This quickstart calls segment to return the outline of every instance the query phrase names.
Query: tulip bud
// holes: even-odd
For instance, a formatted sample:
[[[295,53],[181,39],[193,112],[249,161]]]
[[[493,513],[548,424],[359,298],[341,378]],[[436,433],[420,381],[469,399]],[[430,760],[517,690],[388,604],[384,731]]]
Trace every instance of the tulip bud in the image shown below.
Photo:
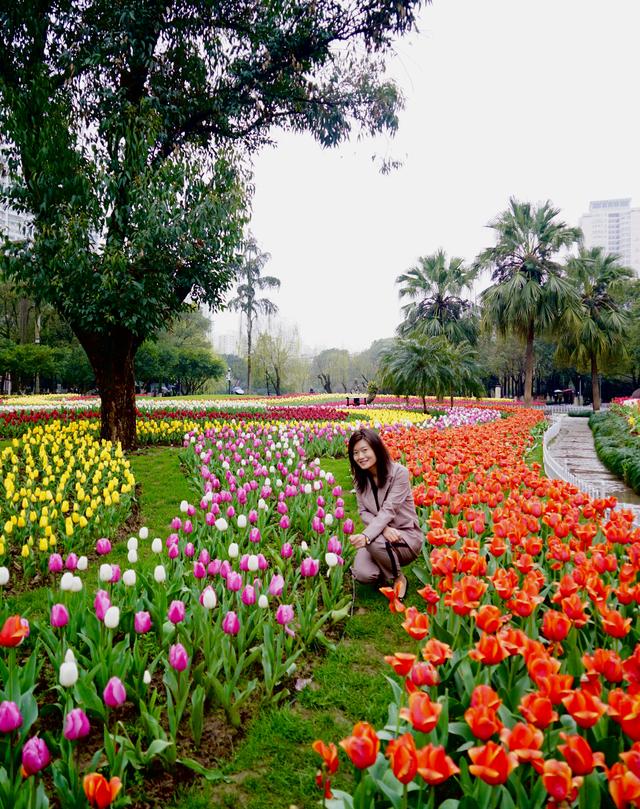
[[[72,687],[77,682],[79,675],[77,664],[76,664],[75,659],[72,661],[66,661],[61,664],[59,672],[59,681],[60,685],[66,688]]]
[[[73,575],[71,580],[70,587],[70,592],[81,592],[83,585],[82,580],[78,575]]]
[[[134,570],[128,568],[123,574],[122,579],[124,584],[128,587],[135,586],[136,582],[136,574]]]
[[[108,707],[115,708],[120,707],[126,700],[126,690],[123,684],[119,678],[114,676],[108,682],[103,692],[103,698],[105,703]]]
[[[9,581],[10,576],[9,575],[9,569],[5,566],[0,566],[0,586],[5,586]]]
[[[138,542],[138,538],[134,537],[130,537],[128,540],[127,544],[127,548],[129,551],[133,550],[137,551],[139,543]]]
[[[189,663],[189,659],[185,648],[182,644],[178,643],[171,646],[169,652],[169,662],[172,667],[175,670],[179,672],[184,671],[187,667]]]
[[[119,608],[115,606],[110,606],[107,610],[104,616],[104,623],[106,627],[110,629],[114,629],[118,627],[120,618],[120,612]]]
[[[335,567],[338,563],[338,555],[332,552],[327,552],[325,555],[325,561],[328,567],[331,568]]]
[[[148,686],[151,682],[151,675],[149,671],[145,669],[143,676],[143,683]]]
[[[112,565],[104,563],[100,565],[99,572],[99,577],[100,581],[105,582],[111,582],[112,576]]]
[[[201,603],[204,608],[209,610],[214,609],[217,603],[217,598],[215,590],[211,586],[207,586],[203,591],[200,598]]]
[[[63,734],[66,739],[70,741],[75,741],[88,735],[90,731],[90,725],[89,720],[85,712],[79,708],[74,708],[65,715]]]
[[[138,551],[135,549],[131,549],[128,551],[127,558],[129,563],[132,564],[136,564],[138,561]]]
[[[141,527],[139,531],[139,535],[140,539],[144,540],[148,539],[149,531],[148,527],[144,526],[142,527]]]
[[[74,578],[73,574],[67,570],[62,576],[60,582],[60,589],[63,591],[70,591],[73,578]]]
[[[247,519],[246,515],[242,514],[239,514],[237,518],[237,524],[238,528],[242,529],[246,528],[247,524]]]
[[[149,612],[145,611],[140,611],[135,614],[134,619],[134,629],[136,633],[140,634],[144,634],[150,630],[151,626],[151,618]]]
[[[88,567],[88,557],[83,555],[78,558],[77,566],[77,570],[80,571],[86,571]]]
[[[24,745],[22,749],[22,768],[27,777],[33,775],[43,769],[49,764],[51,757],[46,744],[43,740],[36,736],[29,739]]]
[[[263,594],[259,596],[258,601],[258,607],[262,609],[263,609],[267,608],[269,604],[267,596]]]
[[[69,612],[65,605],[57,603],[52,606],[50,616],[50,623],[52,627],[59,628],[66,626],[69,621]]]
[[[23,719],[18,706],[15,702],[9,701],[4,701],[0,703],[0,733],[10,733],[22,726]]]
[[[156,537],[152,542],[151,547],[152,552],[158,554],[162,552],[163,548],[163,544],[160,538]]]
[[[157,565],[154,570],[154,579],[157,583],[161,583],[165,582],[166,578],[166,573],[165,569],[163,565]]]
[[[228,552],[229,559],[230,558],[237,558],[239,554],[239,548],[237,543],[233,542],[229,545]]]

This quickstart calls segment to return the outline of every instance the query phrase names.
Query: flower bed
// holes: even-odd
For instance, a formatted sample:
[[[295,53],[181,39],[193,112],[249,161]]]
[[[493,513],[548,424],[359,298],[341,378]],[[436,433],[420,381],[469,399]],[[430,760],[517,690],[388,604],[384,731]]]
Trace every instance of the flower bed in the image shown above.
[[[595,447],[599,458],[610,471],[622,480],[636,492],[640,494],[640,442],[638,410],[636,406],[621,406],[615,405],[608,411],[595,414],[591,416],[589,424],[593,434]]]
[[[637,614],[640,530],[633,528],[629,512],[611,510],[616,500],[593,500],[570,485],[540,477],[539,468],[528,468],[521,460],[539,413],[524,410],[509,419],[456,431],[389,430],[384,437],[395,458],[403,458],[415,476],[415,499],[429,527],[423,562],[414,569],[424,585],[419,591],[423,607],[406,606],[386,589],[389,605],[416,646],[412,653],[389,653],[392,693],[387,725],[379,730],[360,722],[340,744],[359,774],[353,794],[333,787],[340,782],[338,751],[332,742],[319,740],[313,745],[322,765],[317,778],[327,807],[506,807],[633,806],[640,800],[640,695],[640,623]]]

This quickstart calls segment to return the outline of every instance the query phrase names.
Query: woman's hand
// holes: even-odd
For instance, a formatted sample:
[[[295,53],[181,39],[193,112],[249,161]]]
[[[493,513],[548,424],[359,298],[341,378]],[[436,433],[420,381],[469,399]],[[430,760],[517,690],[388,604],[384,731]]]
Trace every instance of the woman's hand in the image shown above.
[[[350,543],[355,549],[359,549],[365,547],[367,543],[367,537],[362,533],[357,534],[353,534],[350,538]]]
[[[394,528],[388,525],[383,531],[383,535],[386,540],[393,544],[398,543],[401,539],[401,534]]]

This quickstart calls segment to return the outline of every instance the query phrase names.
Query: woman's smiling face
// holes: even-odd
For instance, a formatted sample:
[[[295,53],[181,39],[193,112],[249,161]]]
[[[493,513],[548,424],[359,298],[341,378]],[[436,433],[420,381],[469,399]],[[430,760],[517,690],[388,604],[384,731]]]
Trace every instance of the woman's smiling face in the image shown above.
[[[361,439],[353,446],[353,457],[354,461],[361,469],[369,471],[371,474],[375,474],[376,468],[376,457],[374,452],[370,445],[363,439]]]

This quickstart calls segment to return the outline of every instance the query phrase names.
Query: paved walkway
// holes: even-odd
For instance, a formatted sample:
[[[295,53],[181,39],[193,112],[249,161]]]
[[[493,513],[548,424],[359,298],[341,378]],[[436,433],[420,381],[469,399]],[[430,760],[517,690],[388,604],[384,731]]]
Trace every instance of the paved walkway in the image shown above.
[[[566,466],[567,471],[590,484],[600,487],[605,494],[615,496],[622,507],[630,508],[635,512],[637,520],[640,524],[640,496],[609,471],[601,462],[597,456],[592,435],[587,418],[562,416],[560,431],[549,443],[548,449],[553,459],[562,466]]]

